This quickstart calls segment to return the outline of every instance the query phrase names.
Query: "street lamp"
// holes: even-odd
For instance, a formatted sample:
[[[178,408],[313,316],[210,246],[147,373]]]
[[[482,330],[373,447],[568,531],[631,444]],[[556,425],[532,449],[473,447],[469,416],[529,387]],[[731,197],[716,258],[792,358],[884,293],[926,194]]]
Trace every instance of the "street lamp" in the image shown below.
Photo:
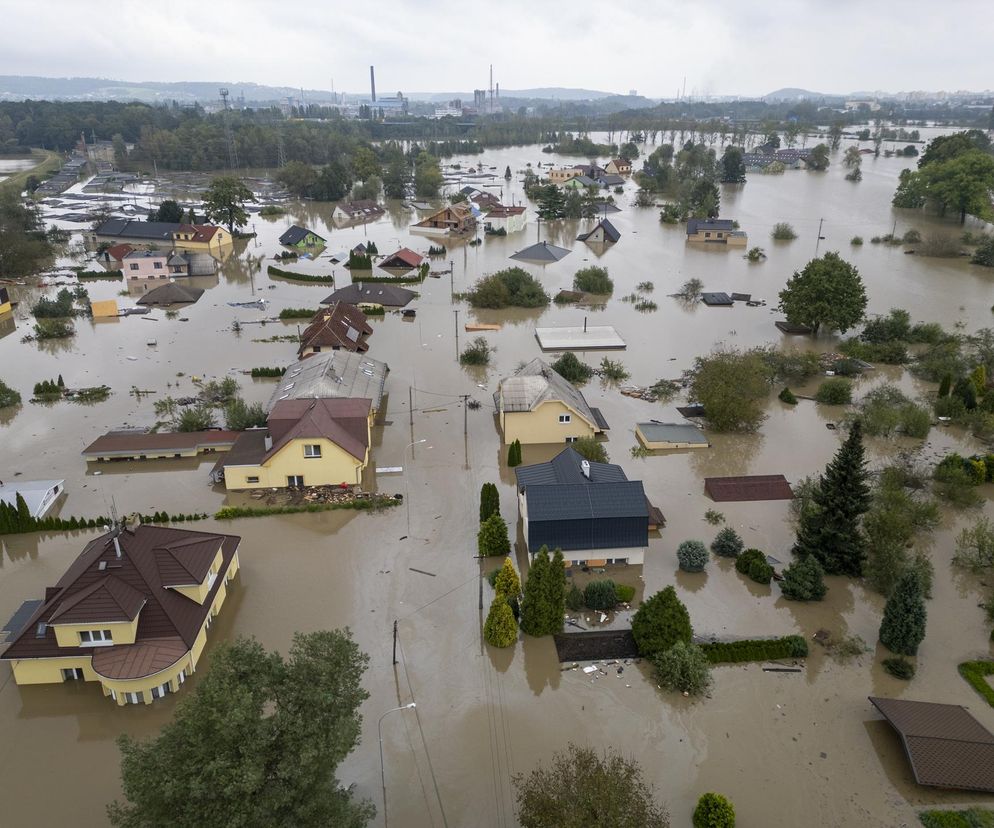
[[[404,480],[405,478],[405,499],[407,526],[407,536],[410,537],[411,530],[410,525],[410,509],[409,486],[409,481],[405,470]],[[406,456],[407,449],[412,449],[415,445],[427,442],[427,438],[413,441],[406,446],[402,458],[402,464]],[[413,450],[412,452],[412,464],[413,462]]]
[[[410,709],[416,708],[416,703],[412,702],[408,704],[388,710],[379,717],[378,724],[378,729],[379,749],[381,768],[381,781],[383,802],[384,820],[384,827],[386,828],[387,824],[387,806],[385,776],[385,769],[383,751],[383,742],[381,725],[384,718],[390,713]]]

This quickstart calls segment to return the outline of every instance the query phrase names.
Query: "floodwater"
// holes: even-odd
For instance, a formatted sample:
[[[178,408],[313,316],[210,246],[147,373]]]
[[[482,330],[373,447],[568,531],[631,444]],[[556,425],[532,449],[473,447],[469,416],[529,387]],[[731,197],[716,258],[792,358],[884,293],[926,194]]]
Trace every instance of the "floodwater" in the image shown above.
[[[820,250],[838,250],[861,269],[874,313],[905,307],[915,319],[974,329],[989,324],[993,272],[956,260],[925,259],[868,242],[894,228],[959,233],[958,226],[891,210],[890,198],[905,159],[865,158],[861,184],[844,182],[839,153],[827,173],[750,174],[747,185],[722,190],[722,217],[735,218],[770,258],[750,265],[740,251],[687,248],[683,228],[659,225],[657,209],[633,209],[634,183],[618,199],[624,211],[610,216],[623,238],[604,252],[572,240],[593,222],[553,222],[476,246],[449,244],[453,275],[424,282],[413,323],[392,314],[373,320],[369,356],[390,363],[386,423],[374,431],[374,464],[405,467],[404,475],[379,477],[378,489],[406,494],[410,505],[379,514],[298,515],[199,525],[242,535],[242,569],[212,639],[254,634],[267,648],[287,649],[294,631],[349,626],[370,658],[362,743],[340,768],[341,780],[375,802],[384,825],[377,724],[381,723],[389,820],[404,826],[514,825],[511,774],[526,772],[571,740],[600,748],[610,745],[638,759],[679,826],[686,823],[699,794],[716,789],[733,799],[742,826],[890,826],[915,823],[914,809],[933,803],[992,803],[991,797],[916,787],[898,740],[865,699],[874,693],[963,704],[994,730],[994,712],[957,676],[958,662],[991,655],[980,584],[950,567],[954,535],[975,516],[951,513],[934,537],[935,590],[915,680],[902,684],[879,669],[880,647],[845,666],[826,657],[817,644],[801,674],[762,673],[759,665],[717,667],[711,697],[696,702],[657,689],[644,665],[593,682],[579,671],[560,672],[551,639],[523,639],[508,651],[481,645],[474,515],[482,482],[499,482],[504,517],[516,517],[513,482],[494,421],[491,396],[499,376],[538,354],[534,325],[613,324],[629,346],[608,356],[623,361],[639,385],[678,375],[712,346],[775,343],[830,350],[835,339],[784,338],[774,327],[776,292],[814,254],[819,223],[824,218]],[[0,478],[66,478],[62,515],[141,511],[212,511],[229,498],[206,483],[211,460],[86,466],[78,451],[107,428],[152,423],[155,396],[193,394],[192,377],[237,376],[249,401],[267,400],[272,380],[253,380],[234,372],[292,361],[295,345],[252,341],[297,330],[294,324],[245,325],[234,335],[232,321],[252,322],[286,307],[315,306],[330,288],[273,282],[250,262],[278,251],[277,238],[291,222],[303,223],[327,238],[329,253],[372,239],[384,254],[403,244],[424,252],[430,241],[406,232],[416,213],[395,203],[377,223],[341,230],[330,224],[330,205],[305,203],[275,221],[252,217],[260,237],[240,244],[200,302],[169,321],[162,311],[108,322],[76,321],[77,337],[66,343],[21,343],[36,290],[17,290],[16,330],[0,329],[1,377],[28,398],[34,382],[62,375],[70,387],[108,382],[115,392],[106,403],[30,405],[0,414]],[[653,591],[675,583],[698,633],[719,635],[858,634],[874,647],[882,604],[880,596],[833,577],[827,601],[809,606],[783,601],[777,588],[754,585],[721,560],[696,576],[676,573],[675,547],[687,537],[710,541],[716,530],[705,522],[704,475],[783,473],[792,481],[821,470],[838,446],[839,434],[824,427],[843,411],[803,401],[792,411],[771,397],[765,426],[753,436],[712,436],[712,449],[632,460],[635,422],[678,419],[674,406],[629,399],[596,379],[583,390],[612,426],[607,449],[664,512],[669,524],[652,542],[643,571],[632,568],[619,578]],[[153,734],[172,716],[174,697],[143,707],[116,708],[88,685],[17,688],[0,664],[0,739],[8,758],[1,780],[6,825],[105,824],[104,804],[120,795],[116,736]],[[617,287],[606,307],[476,312],[451,298],[482,274],[513,264],[506,258],[539,235],[574,251],[546,269],[528,264],[552,293],[569,286],[575,269],[594,263],[608,267]],[[92,533],[0,537],[0,616],[55,582]],[[785,502],[719,505],[749,544],[787,562],[792,538]],[[668,295],[693,276],[707,289],[751,293],[771,307],[686,308]],[[503,323],[487,340],[498,348],[490,368],[464,370],[455,359],[469,320]],[[576,161],[521,147],[482,154],[497,175],[532,164]],[[950,429],[934,429],[923,455],[975,448],[970,438]],[[658,311],[641,314],[619,298],[651,280]],[[929,387],[889,368],[859,382],[858,391],[889,378],[915,396]],[[874,465],[914,442],[878,440],[868,446]],[[800,237],[786,245],[768,240],[774,222],[791,221]],[[492,181],[505,201],[523,198],[517,177]],[[255,295],[272,300],[267,313],[227,306]],[[87,283],[92,298],[112,298],[119,283]],[[549,459],[557,447],[525,447],[525,463]],[[398,666],[392,666],[391,627],[399,619]],[[326,259],[296,267],[307,272],[330,272]],[[482,403],[480,410],[461,410],[462,393]],[[850,249],[849,238],[858,233],[868,244]],[[137,399],[132,386],[159,393]],[[413,700],[417,709],[386,713]]]
[[[36,160],[32,158],[6,158],[0,158],[0,181],[12,174],[31,168],[36,164]]]

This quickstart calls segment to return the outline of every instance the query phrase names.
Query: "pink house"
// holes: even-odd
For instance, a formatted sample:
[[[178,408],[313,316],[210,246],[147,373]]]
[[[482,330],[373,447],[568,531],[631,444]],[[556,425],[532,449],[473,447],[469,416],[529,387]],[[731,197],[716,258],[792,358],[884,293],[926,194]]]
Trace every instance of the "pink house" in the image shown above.
[[[127,280],[158,279],[168,279],[170,275],[168,265],[168,253],[156,250],[136,250],[125,255],[122,261],[122,268]]]

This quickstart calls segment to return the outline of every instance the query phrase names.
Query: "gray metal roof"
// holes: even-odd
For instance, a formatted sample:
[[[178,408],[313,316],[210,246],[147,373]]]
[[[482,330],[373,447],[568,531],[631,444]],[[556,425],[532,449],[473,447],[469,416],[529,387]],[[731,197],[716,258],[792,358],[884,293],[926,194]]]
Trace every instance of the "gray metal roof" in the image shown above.
[[[36,518],[42,517],[54,501],[50,494],[53,489],[64,490],[65,479],[52,479],[48,480],[28,481],[18,481],[0,485],[0,500],[16,508],[16,500],[18,493],[22,496],[32,516]]]
[[[95,235],[125,238],[146,239],[171,240],[174,233],[182,226],[178,223],[141,221],[125,219],[111,219],[101,224],[95,231]]]
[[[323,241],[325,240],[317,234],[308,229],[297,225],[293,225],[279,237],[279,242],[284,245],[294,245],[305,239],[308,234],[312,234],[317,238]]]
[[[623,470],[619,465],[607,463],[590,462],[590,479],[585,477],[582,470],[582,458],[574,449],[567,447],[549,462],[514,468],[519,490],[523,490],[532,485],[559,484],[604,484],[622,482],[627,482],[627,478]]]
[[[647,422],[637,424],[637,428],[648,441],[653,442],[695,443],[708,444],[708,440],[701,430],[692,424]]]
[[[320,304],[331,304],[337,302],[343,302],[356,305],[365,304],[376,304],[388,307],[403,307],[410,303],[418,294],[413,291],[397,285],[382,283],[364,283],[360,280],[337,290],[322,300]]]
[[[617,242],[620,238],[620,233],[608,219],[602,218],[589,232],[578,235],[576,240],[584,241],[588,240],[599,228],[603,228],[605,241]]]
[[[642,481],[626,481],[602,484],[595,487],[588,483],[531,485],[526,489],[526,496],[529,521],[564,520],[576,520],[635,517],[648,518],[648,510]]]
[[[577,412],[593,426],[599,426],[604,417],[598,418],[579,390],[560,375],[550,366],[538,357],[517,370],[513,376],[501,380],[496,398],[499,406],[503,397],[503,412],[518,412],[533,411],[545,402],[559,400]]]
[[[313,398],[363,398],[372,400],[372,410],[379,410],[389,366],[385,363],[370,358],[364,354],[345,351],[330,351],[312,355],[288,366],[267,406],[267,411],[271,411],[277,402],[286,399]]]
[[[559,261],[571,252],[569,249],[564,248],[542,241],[528,247],[511,255],[509,258],[522,261],[530,261],[538,263],[546,263]]]
[[[722,231],[730,231],[735,229],[734,221],[726,219],[692,219],[687,220],[687,234],[692,235],[700,231],[711,231],[715,230]]]

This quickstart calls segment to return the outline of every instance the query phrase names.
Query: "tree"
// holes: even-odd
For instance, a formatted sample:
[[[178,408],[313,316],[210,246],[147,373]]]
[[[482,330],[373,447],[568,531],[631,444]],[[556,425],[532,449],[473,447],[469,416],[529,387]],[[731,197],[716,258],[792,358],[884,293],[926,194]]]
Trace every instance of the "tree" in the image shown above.
[[[783,579],[780,585],[782,594],[789,600],[804,601],[817,601],[822,599],[827,591],[823,578],[824,571],[816,559],[812,556],[805,556],[797,559],[784,570]]]
[[[746,180],[746,170],[743,158],[743,153],[740,148],[732,146],[727,146],[720,161],[720,179],[722,183],[744,183]]]
[[[852,425],[849,436],[828,465],[812,495],[811,508],[802,513],[794,551],[795,556],[814,556],[827,573],[860,577],[862,573],[865,556],[865,542],[859,526],[860,519],[870,507],[870,493],[867,481],[861,423],[857,419]]]
[[[583,592],[583,602],[590,610],[609,610],[614,608],[618,602],[615,582],[610,579],[603,579],[589,582]]]
[[[495,579],[494,584],[496,593],[509,600],[518,596],[521,591],[520,580],[511,560],[509,557],[505,557],[502,566]]]
[[[358,710],[368,695],[359,684],[369,661],[344,630],[295,633],[288,658],[266,652],[258,642],[248,639],[216,644],[209,669],[196,688],[181,699],[172,718],[156,738],[140,742],[124,734],[118,741],[122,754],[121,776],[126,803],[115,802],[107,808],[112,825],[128,828],[168,824],[181,826],[224,825],[365,825],[376,812],[370,802],[353,800],[351,791],[337,785],[335,769],[358,744],[362,719]]]
[[[806,163],[808,168],[818,171],[822,171],[828,168],[830,163],[829,154],[829,149],[827,145],[820,143],[813,148]]]
[[[185,408],[179,417],[177,424],[177,431],[182,432],[197,432],[207,430],[216,426],[213,410],[209,406],[203,405],[199,405],[191,407]]]
[[[709,792],[702,795],[699,799],[692,818],[692,828],[735,828],[735,813],[732,805],[727,798],[719,794]]]
[[[835,122],[829,130],[830,146],[832,151],[837,151],[840,146],[843,133],[843,124],[839,122]]]
[[[635,143],[631,142],[627,142],[619,148],[619,158],[630,162],[639,157],[639,150]]]
[[[510,445],[508,451],[508,457],[507,462],[508,466],[512,468],[522,464],[522,453],[520,439],[515,439]]]
[[[0,379],[0,409],[1,409],[21,404],[21,397],[20,393],[10,387]]]
[[[921,582],[917,572],[910,570],[899,579],[885,605],[879,636],[881,643],[897,655],[915,656],[919,645],[925,636],[927,614]]]
[[[496,484],[487,482],[481,486],[479,515],[481,524],[493,514],[499,513],[500,505],[499,495]]]
[[[553,220],[564,217],[566,212],[566,195],[558,186],[551,184],[537,189],[534,196],[538,206],[538,215],[544,220]]]
[[[860,168],[862,161],[862,155],[858,147],[859,146],[852,145],[847,148],[843,158],[843,165],[848,169]]]
[[[505,180],[511,180],[512,176],[511,170],[509,165],[507,165],[505,170],[504,177]]]
[[[595,294],[607,295],[612,293],[614,285],[607,268],[596,266],[590,266],[579,270],[574,274],[573,285],[574,290]]]
[[[557,550],[551,561],[547,547],[543,546],[533,557],[525,584],[521,608],[521,628],[527,634],[533,636],[542,636],[561,632],[565,610],[565,573],[561,552]]]
[[[642,603],[632,619],[632,633],[640,654],[648,657],[667,650],[679,641],[689,644],[693,635],[688,611],[677,596],[673,586],[668,586]]]
[[[823,326],[830,329],[844,332],[858,324],[864,317],[867,301],[864,285],[857,269],[832,251],[821,257],[810,261],[801,272],[795,272],[779,295],[780,300],[779,309],[785,313],[790,323],[810,326],[816,333]]]
[[[529,308],[544,307],[551,299],[539,280],[520,267],[510,267],[482,277],[475,284],[466,297],[472,306],[478,308],[501,309],[509,306]]]
[[[569,445],[575,451],[583,458],[591,462],[604,463],[609,462],[609,458],[606,450],[603,444],[594,437],[581,437]]]
[[[615,751],[610,751],[600,758],[593,749],[569,744],[565,752],[555,754],[548,768],[538,767],[527,775],[519,774],[513,777],[519,822],[525,828],[551,828],[555,826],[610,826],[614,828],[667,828],[670,824],[666,811],[655,803],[653,789],[644,781],[641,768],[635,760],[627,758]]]
[[[240,179],[232,176],[218,176],[212,180],[204,196],[203,204],[207,221],[220,223],[228,228],[230,234],[234,234],[236,227],[242,227],[248,223],[248,215],[244,207],[245,203],[255,200],[253,194]]]
[[[28,205],[22,204],[17,193],[11,190],[0,190],[0,278],[21,277],[33,274],[45,266],[54,254],[54,248],[49,238],[37,207],[33,204]]]
[[[436,198],[443,183],[443,179],[437,159],[427,153],[423,152],[418,155],[415,165],[414,180],[415,195],[420,198]]]
[[[507,526],[501,515],[497,512],[490,515],[486,520],[481,523],[478,533],[478,550],[480,555],[489,556],[507,555],[510,551],[510,544]]]
[[[710,548],[713,553],[720,556],[734,558],[738,556],[744,547],[744,543],[736,531],[731,527],[726,526],[718,532]]]
[[[505,648],[514,644],[517,639],[518,628],[514,618],[513,611],[506,597],[499,592],[493,600],[484,625],[484,638],[490,645],[500,648]]]
[[[267,413],[264,406],[260,403],[248,405],[240,397],[229,402],[225,407],[225,421],[227,429],[233,431],[243,431],[250,428],[264,428],[268,422]]]
[[[660,685],[666,689],[694,696],[703,694],[710,688],[712,681],[709,661],[701,646],[680,640],[671,647],[655,654],[652,659],[656,678]]]
[[[690,398],[704,406],[704,414],[711,428],[720,432],[746,432],[755,431],[765,418],[764,408],[769,392],[768,370],[761,356],[754,351],[721,350],[704,357],[697,357],[691,373]]]
[[[154,221],[172,223],[182,223],[184,218],[184,211],[177,201],[173,200],[164,200],[157,209],[151,212],[149,216],[149,221]]]
[[[707,549],[702,541],[696,540],[687,540],[680,543],[677,549],[677,556],[680,569],[687,572],[700,572],[704,570],[708,562],[709,557]]]
[[[594,372],[592,368],[585,363],[581,362],[574,352],[570,351],[566,351],[562,356],[551,364],[552,369],[569,382],[575,384],[581,384],[590,379]]]
[[[303,197],[308,195],[317,178],[317,173],[313,166],[299,161],[290,161],[276,173],[276,180],[284,185],[291,194],[297,197]]]
[[[700,218],[714,218],[718,216],[720,211],[720,192],[714,180],[709,178],[701,178],[693,181],[690,187],[682,201],[686,211],[691,217]]]
[[[407,188],[411,180],[410,167],[405,157],[401,154],[392,157],[384,171],[383,180],[384,193],[387,198],[403,199],[407,194]]]
[[[379,178],[382,174],[382,166],[371,148],[367,147],[359,147],[352,156],[351,161],[352,171],[355,177],[361,181],[366,182],[373,178]]]
[[[317,175],[316,179],[309,189],[311,197],[319,201],[336,201],[344,198],[352,187],[353,181],[350,169],[343,161],[336,159],[323,166]]]
[[[33,520],[30,510],[24,498],[20,492],[17,492],[15,498],[15,504],[17,515],[17,524],[22,530],[32,526]]]

